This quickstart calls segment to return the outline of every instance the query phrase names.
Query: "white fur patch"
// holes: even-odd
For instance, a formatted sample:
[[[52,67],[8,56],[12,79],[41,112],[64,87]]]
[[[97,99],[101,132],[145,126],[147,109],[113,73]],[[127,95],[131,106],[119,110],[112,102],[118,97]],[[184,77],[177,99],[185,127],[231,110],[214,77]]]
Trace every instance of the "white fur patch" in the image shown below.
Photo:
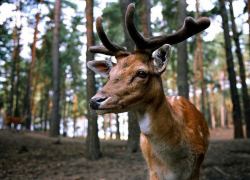
[[[150,123],[150,119],[148,113],[143,113],[145,114],[138,114],[138,120],[141,131],[143,134],[149,134],[151,132]]]

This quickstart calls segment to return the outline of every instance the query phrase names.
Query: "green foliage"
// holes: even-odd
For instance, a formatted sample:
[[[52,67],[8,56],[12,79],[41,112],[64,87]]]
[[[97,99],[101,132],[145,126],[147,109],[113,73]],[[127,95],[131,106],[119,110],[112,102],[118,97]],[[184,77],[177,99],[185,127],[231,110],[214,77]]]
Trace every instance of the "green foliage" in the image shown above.
[[[107,7],[103,10],[103,14],[102,16],[104,20],[104,26],[106,30],[105,31],[107,32],[107,36],[111,39],[110,40],[120,45],[125,46],[124,42],[123,27],[121,19],[122,18],[120,9],[119,4],[120,3],[107,3]]]

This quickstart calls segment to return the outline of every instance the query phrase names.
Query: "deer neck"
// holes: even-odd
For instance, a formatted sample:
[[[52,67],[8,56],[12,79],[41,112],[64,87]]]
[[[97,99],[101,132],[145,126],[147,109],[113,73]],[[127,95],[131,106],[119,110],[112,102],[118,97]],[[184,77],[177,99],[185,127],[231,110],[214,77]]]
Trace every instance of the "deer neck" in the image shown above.
[[[134,112],[137,118],[141,131],[149,140],[155,141],[170,141],[167,143],[175,145],[179,143],[181,143],[181,139],[183,139],[181,131],[183,131],[183,123],[182,119],[175,111],[169,102],[168,102],[163,91],[155,93],[156,94],[154,98],[150,102],[146,103],[134,110]]]

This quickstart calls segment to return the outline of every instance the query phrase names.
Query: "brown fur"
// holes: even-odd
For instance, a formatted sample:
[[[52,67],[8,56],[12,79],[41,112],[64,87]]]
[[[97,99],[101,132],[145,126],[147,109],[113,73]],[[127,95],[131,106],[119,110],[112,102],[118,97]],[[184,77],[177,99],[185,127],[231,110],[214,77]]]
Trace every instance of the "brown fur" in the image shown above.
[[[113,67],[109,73],[109,80],[102,90],[96,94],[93,98],[108,97],[96,111],[101,114],[112,112],[121,112],[133,110],[136,115],[142,131],[141,138],[141,148],[144,156],[148,164],[151,180],[165,179],[180,180],[195,180],[199,179],[200,166],[203,160],[209,144],[209,133],[207,125],[201,113],[187,99],[180,97],[170,97],[166,98],[164,94],[160,74],[155,68],[154,62],[149,55],[138,52],[134,55],[130,55],[126,57],[119,58],[117,64]],[[137,77],[136,74],[141,69],[149,74],[146,78]]]
[[[25,119],[25,117],[18,117],[10,116],[6,116],[6,117],[5,121],[8,126],[10,126],[12,122],[13,123],[15,128],[17,125],[22,123]]]

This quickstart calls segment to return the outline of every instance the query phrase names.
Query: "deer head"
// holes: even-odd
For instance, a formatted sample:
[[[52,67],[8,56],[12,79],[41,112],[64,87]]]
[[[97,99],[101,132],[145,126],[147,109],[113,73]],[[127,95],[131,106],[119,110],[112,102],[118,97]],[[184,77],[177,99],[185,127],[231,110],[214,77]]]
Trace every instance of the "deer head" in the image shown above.
[[[200,18],[196,21],[190,17],[186,17],[183,27],[178,31],[172,34],[153,37],[145,38],[139,33],[133,21],[135,6],[133,3],[128,6],[125,19],[128,32],[136,45],[134,54],[129,53],[122,47],[110,41],[104,31],[102,24],[102,18],[98,17],[96,21],[96,27],[99,37],[103,44],[100,46],[93,46],[89,48],[89,51],[93,53],[99,53],[114,56],[117,60],[116,64],[110,61],[105,60],[101,61],[91,61],[87,63],[88,67],[105,78],[109,79],[106,85],[90,100],[90,107],[95,110],[100,114],[115,112],[124,112],[137,107],[141,106],[146,103],[150,103],[157,94],[164,94],[163,91],[161,79],[161,74],[165,71],[170,55],[171,45],[181,42],[207,28],[210,24],[210,20],[207,18]],[[157,50],[153,59],[152,55],[155,50]]]

